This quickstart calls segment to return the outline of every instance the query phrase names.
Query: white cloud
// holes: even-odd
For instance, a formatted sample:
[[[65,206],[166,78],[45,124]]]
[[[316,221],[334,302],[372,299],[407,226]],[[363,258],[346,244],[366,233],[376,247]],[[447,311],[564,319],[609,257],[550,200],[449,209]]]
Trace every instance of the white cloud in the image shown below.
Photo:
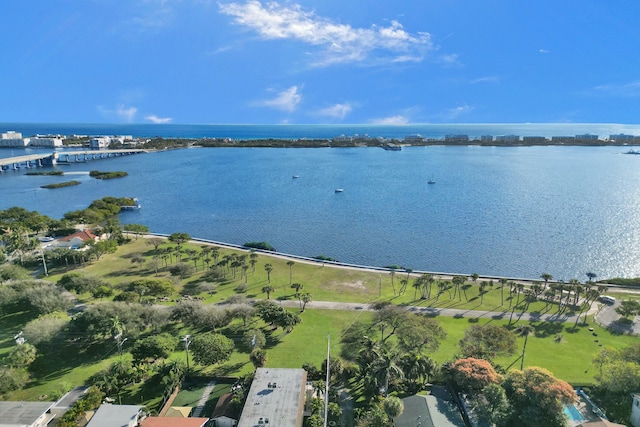
[[[397,116],[392,116],[370,120],[372,124],[387,125],[405,125],[410,123],[408,118],[402,115],[395,115]]]
[[[451,119],[455,119],[462,115],[464,115],[472,111],[473,111],[473,107],[470,106],[466,104],[462,105],[454,108],[448,109],[445,114],[445,118],[451,120]]]
[[[332,106],[319,110],[318,113],[319,115],[326,116],[342,120],[353,110],[353,106],[349,103],[339,103]]]
[[[438,62],[445,65],[446,66],[460,66],[462,65],[458,58],[458,54],[442,54],[444,55],[440,55],[437,59],[437,63]]]
[[[490,83],[495,83],[499,82],[499,78],[494,76],[485,76],[487,77],[482,77],[474,79],[468,82],[471,84]]]
[[[114,119],[123,120],[127,122],[131,122],[133,121],[138,110],[136,106],[127,107],[126,108],[124,104],[120,104],[114,109],[113,109],[99,105],[97,108],[100,113],[104,116],[110,119]]]
[[[259,0],[249,0],[244,4],[234,3],[220,4],[221,13],[232,16],[237,24],[257,32],[263,39],[289,39],[299,41],[320,48],[319,56],[313,65],[324,66],[338,63],[365,62],[420,61],[425,51],[433,48],[430,33],[420,32],[414,34],[408,33],[398,21],[392,21],[390,26],[384,27],[373,25],[369,28],[356,28],[344,24],[334,23],[328,19],[306,11],[298,4],[281,5],[275,1],[264,5]]]
[[[129,122],[133,121],[137,112],[137,108],[132,106],[127,108],[123,105],[122,104],[117,106],[117,108],[115,112],[117,116]]]
[[[600,94],[619,97],[636,97],[640,96],[640,81],[633,81],[628,83],[616,84],[610,84],[600,85],[593,88],[593,93]]]
[[[271,99],[259,102],[259,105],[269,107],[288,112],[293,112],[302,99],[298,86],[293,86],[279,93],[278,93],[276,97]]]
[[[170,123],[173,119],[168,117],[162,118],[155,115],[149,115],[144,118],[149,121],[150,121],[155,124],[163,124]]]
[[[542,49],[539,49],[539,53],[545,54],[550,53],[550,50],[544,49],[540,48]]]

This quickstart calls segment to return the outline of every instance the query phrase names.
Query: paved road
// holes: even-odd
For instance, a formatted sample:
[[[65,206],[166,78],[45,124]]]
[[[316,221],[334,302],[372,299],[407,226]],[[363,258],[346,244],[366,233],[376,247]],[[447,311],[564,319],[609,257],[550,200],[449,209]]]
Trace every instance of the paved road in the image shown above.
[[[407,306],[407,310],[417,313],[426,314],[432,316],[441,316],[475,318],[508,319],[515,321],[521,320],[526,321],[572,322],[577,320],[576,316],[565,313],[557,313],[556,309],[548,313],[523,313],[519,311],[511,311],[507,309],[501,312],[459,309],[415,306]],[[603,326],[622,333],[640,335],[640,315],[636,317],[631,325],[622,325],[616,322],[621,316],[614,311],[619,303],[618,301],[615,306],[599,303],[595,303],[587,314],[594,315],[597,322]],[[310,301],[305,308],[344,310],[374,311],[373,305],[365,303],[357,303],[322,301]],[[294,300],[284,300],[279,302],[284,307],[299,308],[299,302]]]

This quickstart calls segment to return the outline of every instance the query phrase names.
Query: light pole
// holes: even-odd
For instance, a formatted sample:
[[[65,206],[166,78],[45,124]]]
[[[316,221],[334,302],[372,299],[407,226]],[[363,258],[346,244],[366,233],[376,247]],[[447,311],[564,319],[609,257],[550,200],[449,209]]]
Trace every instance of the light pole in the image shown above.
[[[191,335],[187,334],[186,336],[181,339],[183,341],[185,345],[186,357],[187,371],[189,371],[189,356],[188,349],[191,342]]]

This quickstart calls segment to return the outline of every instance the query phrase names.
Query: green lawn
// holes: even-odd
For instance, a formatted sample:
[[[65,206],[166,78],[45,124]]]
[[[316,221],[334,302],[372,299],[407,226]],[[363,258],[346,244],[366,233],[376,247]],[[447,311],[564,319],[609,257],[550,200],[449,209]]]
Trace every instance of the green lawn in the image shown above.
[[[511,305],[515,305],[517,295],[510,301],[507,286],[502,305],[500,285],[496,284],[481,297],[478,284],[468,282],[465,294],[453,296],[453,290],[443,293],[436,299],[437,287],[434,283],[431,300],[420,300],[409,284],[403,295],[397,295],[404,273],[396,273],[393,280],[397,292],[394,296],[391,274],[333,268],[327,265],[296,262],[289,268],[285,259],[259,254],[255,272],[249,269],[247,278],[240,280],[239,270],[234,280],[232,271],[227,273],[227,282],[219,285],[215,293],[202,295],[209,302],[220,302],[235,294],[235,289],[240,283],[247,282],[249,297],[264,298],[262,287],[269,283],[263,264],[272,263],[271,283],[277,290],[271,295],[274,300],[291,298],[294,291],[289,287],[290,280],[304,284],[303,292],[310,292],[313,300],[319,300],[362,303],[384,300],[403,305],[506,312],[505,320],[437,317],[449,335],[432,356],[439,363],[452,359],[458,352],[458,343],[467,327],[475,323],[507,324]],[[534,323],[537,333],[529,338],[525,366],[537,365],[547,368],[560,378],[576,384],[592,383],[595,370],[590,359],[603,345],[621,347],[635,341],[637,337],[614,335],[592,323],[593,333],[585,327],[574,328],[572,324]],[[269,335],[267,350],[267,367],[300,367],[305,363],[311,363],[319,367],[327,354],[327,336],[331,337],[331,354],[340,354],[340,335],[353,321],[370,319],[371,312],[306,309],[301,315],[302,321],[290,334],[276,330]],[[39,358],[32,367],[34,380],[23,390],[9,394],[8,398],[20,400],[35,400],[44,395],[53,395],[63,384],[80,385],[89,377],[118,358],[112,341],[104,345],[92,346],[80,351],[63,343],[48,352],[45,358]],[[116,253],[104,255],[100,261],[88,264],[78,271],[103,278],[118,289],[137,279],[155,276],[150,263],[154,248],[141,239],[119,248]],[[195,367],[196,373],[203,375],[239,375],[253,371],[248,350],[238,345],[230,360],[221,366]],[[13,336],[36,314],[29,312],[2,313],[0,317],[0,357],[14,345]],[[137,384],[121,396],[123,403],[145,403],[152,407],[159,405],[157,390]],[[527,306],[522,300],[514,312],[555,312],[557,306],[538,301]],[[177,284],[173,299],[177,299],[184,289],[202,281],[202,266],[199,262],[197,274]],[[239,343],[242,333],[237,321],[222,331]],[[519,368],[518,354],[496,360],[501,366]],[[142,253],[148,262],[140,266],[131,262],[131,253]],[[176,337],[195,332],[172,325],[172,334]],[[185,360],[184,350],[179,349],[170,357]],[[48,280],[56,281],[64,272],[54,270]],[[89,303],[96,302],[88,295],[82,295],[79,300]],[[157,276],[170,278],[169,272],[162,268]],[[256,321],[255,326],[270,332],[264,324]],[[234,251],[224,248],[219,257]],[[524,338],[519,338],[520,349]]]

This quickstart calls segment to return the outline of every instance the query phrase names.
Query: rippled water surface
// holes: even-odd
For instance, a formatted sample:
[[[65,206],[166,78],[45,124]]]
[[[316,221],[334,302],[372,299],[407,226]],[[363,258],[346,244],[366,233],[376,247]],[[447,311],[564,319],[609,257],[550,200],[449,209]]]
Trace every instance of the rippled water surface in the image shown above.
[[[558,279],[586,279],[585,272],[592,271],[602,278],[614,276],[640,276],[640,156],[624,155],[625,147],[407,147],[398,153],[375,148],[316,149],[192,148],[57,166],[73,177],[34,177],[11,171],[0,176],[0,210],[17,205],[58,218],[66,212],[86,207],[91,201],[108,195],[138,197],[143,207],[140,211],[123,213],[120,221],[146,224],[155,232],[167,233],[183,231],[199,237],[239,244],[259,240],[268,241],[280,251],[308,256],[327,255],[344,262],[381,266],[395,264],[418,270],[470,273],[516,277],[538,277],[546,271]],[[128,171],[127,178],[104,181],[94,180],[85,173],[92,169]],[[40,185],[72,179],[82,181],[80,186],[51,190],[40,189]]]

